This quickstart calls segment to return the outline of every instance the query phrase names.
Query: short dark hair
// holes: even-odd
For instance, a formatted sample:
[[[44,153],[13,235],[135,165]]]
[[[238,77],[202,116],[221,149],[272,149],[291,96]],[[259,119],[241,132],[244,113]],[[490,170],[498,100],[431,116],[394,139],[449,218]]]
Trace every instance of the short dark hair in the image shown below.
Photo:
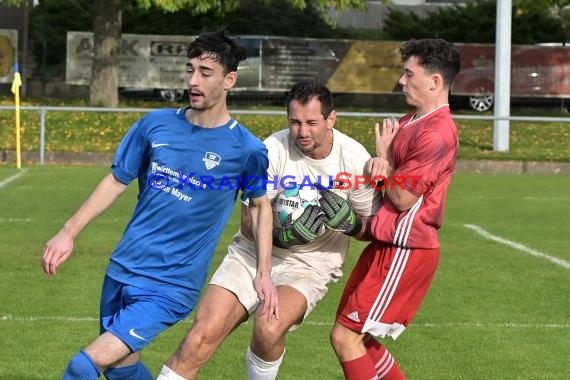
[[[431,73],[438,73],[442,75],[445,85],[449,88],[460,69],[460,55],[458,49],[452,44],[442,39],[428,38],[407,41],[401,45],[400,50],[402,61],[406,61],[412,57],[416,57],[422,67]]]
[[[289,114],[290,103],[294,100],[298,101],[300,104],[305,105],[313,98],[317,98],[321,105],[321,112],[324,118],[328,118],[334,107],[333,104],[332,93],[325,85],[314,79],[309,79],[300,81],[293,85],[286,98],[287,112]]]
[[[223,29],[215,32],[204,33],[197,37],[190,45],[188,51],[188,58],[191,59],[206,55],[222,65],[224,69],[224,74],[234,71],[237,71],[239,63],[247,58],[247,54],[246,49],[242,46],[238,45],[236,41],[229,36],[227,30]]]

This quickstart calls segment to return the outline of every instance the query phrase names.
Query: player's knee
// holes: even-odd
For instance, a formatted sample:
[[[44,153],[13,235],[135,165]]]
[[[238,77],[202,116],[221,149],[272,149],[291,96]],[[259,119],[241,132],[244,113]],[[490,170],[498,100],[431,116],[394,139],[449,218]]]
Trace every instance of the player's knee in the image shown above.
[[[254,325],[254,339],[260,342],[263,342],[263,344],[271,347],[275,346],[283,337],[287,329],[286,329],[278,323],[275,323],[277,321],[272,321],[273,323],[267,323],[256,320],[256,322]]]
[[[209,357],[213,351],[217,348],[223,339],[223,337],[214,329],[210,328],[205,324],[199,324],[192,327],[192,328],[186,337],[182,346],[179,350],[179,353],[187,360],[193,357]]]
[[[358,349],[359,346],[363,345],[363,335],[359,333],[353,331],[337,323],[330,334],[330,341],[333,348],[336,354],[342,356],[348,352],[353,352]]]
[[[210,345],[213,340],[212,336],[208,329],[200,328],[192,328],[185,340],[184,345],[188,348],[193,348],[191,347],[199,348]]]
[[[93,360],[83,351],[81,351],[73,357],[70,361],[67,367],[63,377],[64,380],[69,380],[91,378],[97,378],[101,374],[99,369]]]
[[[213,355],[215,351],[222,341],[215,339],[209,336],[208,331],[193,326],[175,353],[171,355],[167,362],[168,367],[179,371],[182,367],[186,372],[197,374],[200,369]],[[167,374],[161,374],[163,379],[175,379],[177,374],[173,370]]]
[[[340,329],[336,327],[331,331],[330,338],[330,342],[332,346],[336,353],[345,342],[344,339],[344,335]]]

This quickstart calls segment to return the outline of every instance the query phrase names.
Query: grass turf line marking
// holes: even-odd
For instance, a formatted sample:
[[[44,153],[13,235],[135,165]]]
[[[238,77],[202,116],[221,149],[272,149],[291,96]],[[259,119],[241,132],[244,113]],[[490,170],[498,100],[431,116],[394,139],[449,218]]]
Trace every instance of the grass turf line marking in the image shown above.
[[[27,167],[26,169],[23,169],[19,172],[1,181],[0,182],[0,189],[3,188],[10,183],[18,178],[24,174],[28,171]]]
[[[35,317],[31,316],[27,317],[20,317],[9,315],[0,315],[0,321],[8,321],[25,322],[48,321],[52,321],[75,322],[92,322],[99,321],[99,318],[89,317]]]
[[[552,197],[548,196],[544,197],[528,196],[523,197],[516,198],[519,200],[534,201],[553,202],[566,201],[570,200],[570,197],[566,196],[565,197],[559,196],[554,196]],[[511,200],[513,199],[506,196],[492,196],[480,195],[475,197],[476,199],[483,200]]]
[[[430,323],[426,322],[421,323],[412,323],[409,327],[428,328],[515,328],[522,329],[529,328],[534,329],[538,328],[543,329],[570,329],[570,324],[550,323],[515,323],[511,322],[497,323],[469,322]],[[91,317],[59,317],[55,316],[49,317],[21,317],[9,315],[0,315],[0,322],[10,321],[19,322],[51,321],[58,322],[99,322],[99,318]],[[303,325],[322,327],[333,327],[333,321],[305,321]],[[244,325],[250,325],[252,321],[246,321]],[[183,321],[192,323],[193,319]]]
[[[464,228],[465,227],[474,231],[485,238],[510,247],[533,256],[546,259],[549,261],[566,269],[570,269],[570,262],[564,260],[560,258],[548,255],[540,251],[531,248],[519,243],[492,234],[481,227],[477,225],[468,224],[464,224]]]

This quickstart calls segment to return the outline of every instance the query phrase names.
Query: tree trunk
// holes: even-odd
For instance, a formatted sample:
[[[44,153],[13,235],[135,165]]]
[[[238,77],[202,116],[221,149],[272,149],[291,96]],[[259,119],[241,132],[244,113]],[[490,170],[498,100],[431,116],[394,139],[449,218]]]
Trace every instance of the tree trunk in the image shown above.
[[[118,107],[118,76],[121,45],[121,13],[120,0],[94,0],[94,23],[93,27],[94,49],[93,71],[92,80],[90,87],[90,104],[93,106]]]

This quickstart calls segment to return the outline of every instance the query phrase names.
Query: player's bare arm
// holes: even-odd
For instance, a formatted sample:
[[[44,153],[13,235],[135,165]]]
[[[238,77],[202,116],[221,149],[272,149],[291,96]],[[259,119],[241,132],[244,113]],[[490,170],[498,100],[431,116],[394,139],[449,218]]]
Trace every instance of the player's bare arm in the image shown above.
[[[411,208],[416,203],[419,198],[415,195],[399,186],[389,185],[385,187],[385,196],[389,197],[392,202],[399,211],[405,211]],[[367,170],[371,178],[378,177],[378,176],[389,179],[394,170],[389,162],[382,157],[372,157],[367,163]]]
[[[254,241],[254,235],[253,237],[252,227],[251,216],[250,214],[248,205],[242,202],[241,205],[241,209],[240,228],[241,232],[244,236],[245,237],[251,241]]]
[[[367,164],[367,169],[371,178],[379,176],[389,179],[393,175],[395,168],[391,158],[391,144],[399,129],[399,124],[395,118],[384,119],[381,132],[379,123],[375,123],[375,136],[376,152],[377,156],[370,159]],[[399,211],[405,211],[410,209],[417,201],[420,198],[399,186],[386,186],[385,196],[389,197],[392,202]]]
[[[393,188],[389,187],[386,190],[386,195],[390,198],[392,202],[399,211],[406,211],[410,209],[414,204],[416,204],[419,198],[407,190],[403,189],[399,186],[393,186]]]
[[[108,174],[98,185],[87,199],[72,217],[67,221],[59,232],[50,240],[46,244],[43,251],[42,265],[45,273],[51,276],[56,274],[57,268],[68,259],[73,250],[74,240],[87,224],[112,204],[125,190],[127,186],[116,180],[112,174]]]
[[[257,272],[254,281],[254,287],[257,293],[259,300],[262,301],[262,311],[260,315],[266,315],[269,321],[273,315],[277,319],[279,319],[279,308],[276,288],[273,283],[271,276],[271,261],[273,241],[272,233],[273,229],[273,213],[271,205],[266,195],[258,198],[249,198],[249,210],[251,225],[251,231],[253,234],[257,252]]]
[[[371,229],[370,225],[373,218],[373,216],[365,217],[361,216],[362,224],[361,230],[351,237],[355,238],[356,240],[363,241],[370,241],[372,240]]]
[[[375,133],[376,155],[390,161],[390,153],[392,142],[399,129],[399,125],[398,121],[394,118],[388,118],[383,120],[382,127],[382,133],[380,133],[380,124],[378,123],[375,124]]]
[[[371,178],[380,177],[388,178],[392,174],[393,168],[392,162],[390,156],[390,147],[399,127],[398,122],[393,118],[383,120],[382,131],[380,131],[380,123],[375,123],[375,142],[376,156],[369,159],[366,168],[368,173]]]

